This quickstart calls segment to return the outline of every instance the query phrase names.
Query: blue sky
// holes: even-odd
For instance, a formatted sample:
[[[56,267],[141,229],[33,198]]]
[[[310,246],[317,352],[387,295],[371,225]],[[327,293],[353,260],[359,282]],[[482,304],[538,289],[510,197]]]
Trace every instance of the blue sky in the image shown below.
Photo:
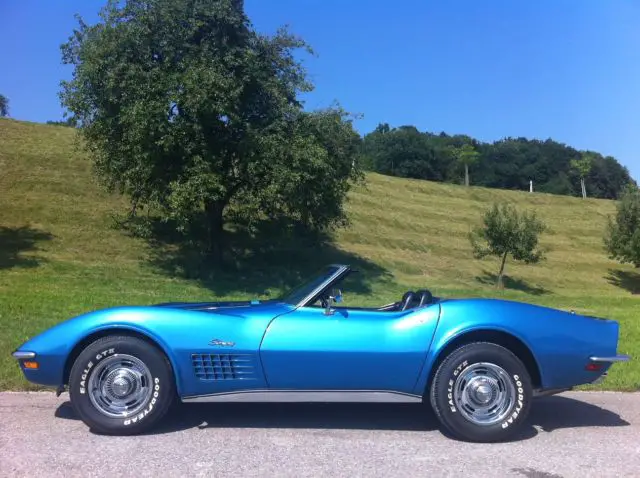
[[[245,0],[246,10],[258,30],[271,32],[284,23],[310,43],[318,55],[304,60],[317,89],[307,99],[308,108],[323,107],[337,100],[349,111],[364,115],[355,125],[364,134],[383,121],[395,126],[412,123],[421,130],[467,134],[488,142],[510,135],[545,139],[549,137],[581,149],[590,149],[614,156],[640,180],[640,117],[640,3],[635,0],[551,0],[519,1],[507,0],[413,1],[392,2],[373,0]],[[59,46],[75,27],[74,12],[93,23],[103,0],[0,0],[0,34],[1,54],[0,92],[9,98],[12,118],[42,122],[63,117],[57,94],[60,80],[69,76],[72,71],[61,64]]]

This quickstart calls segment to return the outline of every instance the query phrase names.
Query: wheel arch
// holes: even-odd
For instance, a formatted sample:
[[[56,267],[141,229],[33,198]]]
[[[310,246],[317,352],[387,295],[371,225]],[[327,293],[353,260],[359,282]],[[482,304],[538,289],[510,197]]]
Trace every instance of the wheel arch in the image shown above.
[[[511,333],[502,330],[485,328],[465,331],[452,338],[439,350],[432,363],[426,383],[425,393],[427,393],[431,385],[434,375],[442,361],[454,350],[461,346],[474,342],[487,342],[496,344],[504,347],[513,353],[520,359],[527,370],[530,376],[532,383],[534,389],[542,387],[542,377],[540,367],[534,355],[529,346],[521,339]]]
[[[122,327],[110,327],[93,331],[76,342],[67,356],[63,372],[63,385],[68,385],[71,370],[77,358],[86,347],[96,340],[105,337],[112,336],[126,336],[138,338],[146,342],[161,352],[165,357],[170,365],[171,373],[174,377],[176,388],[179,394],[181,388],[180,383],[177,365],[165,346],[158,340],[147,333],[134,328]]]

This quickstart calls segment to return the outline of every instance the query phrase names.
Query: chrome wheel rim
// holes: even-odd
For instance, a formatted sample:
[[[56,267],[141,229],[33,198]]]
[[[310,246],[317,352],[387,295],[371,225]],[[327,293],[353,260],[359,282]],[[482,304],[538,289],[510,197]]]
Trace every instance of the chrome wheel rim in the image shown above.
[[[147,366],[140,360],[134,356],[123,354],[116,354],[103,359],[97,364],[88,381],[87,388],[90,399],[94,407],[103,414],[112,418],[118,418],[136,414],[143,408],[153,393],[153,387],[151,374]]]
[[[477,425],[486,426],[492,425],[505,419],[514,405],[516,396],[516,389],[507,372],[502,368],[494,364],[485,362],[473,364],[461,371],[455,382],[453,389],[454,400],[461,414],[468,420]]]

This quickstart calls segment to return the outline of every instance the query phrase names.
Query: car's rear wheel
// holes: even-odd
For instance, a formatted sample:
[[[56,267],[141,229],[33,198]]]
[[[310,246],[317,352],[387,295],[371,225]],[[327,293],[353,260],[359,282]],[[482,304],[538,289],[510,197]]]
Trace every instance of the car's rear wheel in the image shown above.
[[[158,348],[139,338],[128,336],[108,336],[99,339],[87,346],[76,359],[70,373],[69,382],[69,391],[72,404],[83,421],[94,431],[107,434],[130,435],[140,433],[147,430],[157,423],[166,413],[175,397],[175,384],[170,364],[165,356]]]
[[[456,438],[477,442],[491,442],[502,441],[508,438],[521,428],[529,413],[532,396],[531,380],[526,368],[516,355],[504,347],[490,343],[477,342],[460,346],[447,356],[438,367],[432,379],[430,391],[430,401],[437,417],[446,430]]]

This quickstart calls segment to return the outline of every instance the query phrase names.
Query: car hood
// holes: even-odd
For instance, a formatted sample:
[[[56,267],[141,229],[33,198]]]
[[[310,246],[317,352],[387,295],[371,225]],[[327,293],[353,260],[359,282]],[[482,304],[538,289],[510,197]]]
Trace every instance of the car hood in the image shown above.
[[[277,304],[281,304],[284,302],[278,299],[260,300],[227,301],[203,302],[171,302],[156,304],[153,307],[174,308],[185,310],[191,310],[214,311],[233,309],[244,309],[249,308],[253,310],[270,308]]]

